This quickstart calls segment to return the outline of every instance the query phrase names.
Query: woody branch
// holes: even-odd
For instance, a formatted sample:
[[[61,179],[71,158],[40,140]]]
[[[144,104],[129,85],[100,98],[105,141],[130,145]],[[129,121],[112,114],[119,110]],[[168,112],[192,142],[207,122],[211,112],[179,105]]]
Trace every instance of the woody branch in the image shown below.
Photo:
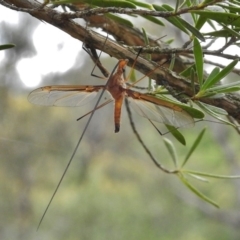
[[[131,51],[117,42],[109,39],[97,33],[88,28],[77,23],[68,17],[65,14],[48,7],[46,7],[39,9],[40,4],[33,0],[0,0],[0,4],[1,4],[14,10],[26,12],[38,19],[46,22],[56,27],[82,42],[89,44],[92,47],[100,50],[118,59],[125,58],[129,59],[129,65],[131,66],[136,57],[136,53]],[[116,39],[124,42],[125,44],[133,46],[143,46],[144,44],[143,37],[140,31],[136,29],[124,26],[104,17],[101,15],[96,15],[85,18],[89,23],[90,26],[100,27],[107,32],[113,35]],[[151,75],[152,78],[156,80],[159,84],[166,83],[171,87],[180,92],[184,92],[189,97],[193,96],[193,92],[188,79],[178,76],[178,72],[182,71],[186,66],[178,55],[175,62],[175,67],[173,72],[163,67],[158,68]],[[228,114],[240,122],[240,97],[236,94],[229,94],[224,97],[216,99],[206,98],[199,100],[224,109],[228,112]],[[153,69],[155,69],[157,65],[139,56],[136,63],[135,68],[144,74],[148,73]],[[164,59],[168,58],[169,54],[152,54],[152,60],[156,62],[160,62]],[[164,48],[164,44],[161,42],[150,38],[150,46],[158,46]]]

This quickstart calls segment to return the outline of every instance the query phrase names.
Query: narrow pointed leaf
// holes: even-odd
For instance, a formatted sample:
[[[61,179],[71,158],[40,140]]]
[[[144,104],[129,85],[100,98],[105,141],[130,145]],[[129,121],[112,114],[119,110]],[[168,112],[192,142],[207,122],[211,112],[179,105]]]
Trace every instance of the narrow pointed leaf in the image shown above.
[[[204,42],[205,42],[205,38],[203,34],[201,34],[201,32],[186,21],[181,18],[177,19],[180,21],[182,25],[192,33],[195,37]]]
[[[226,116],[228,115],[227,111],[221,108],[219,108],[215,106],[204,103],[201,102],[202,106],[203,105],[216,114],[218,114]]]
[[[201,40],[201,41],[205,41],[205,39],[203,35],[194,27],[186,21],[180,17],[177,17],[178,21],[188,30],[195,36]],[[161,6],[167,10],[167,11],[174,12],[174,9],[170,6],[166,4],[164,4]]]
[[[143,34],[145,45],[149,46],[147,45],[149,45],[149,40],[146,32],[144,28],[142,28]],[[150,54],[147,54],[147,56],[150,56]],[[147,59],[150,60],[150,58]]]
[[[0,45],[0,50],[3,50],[15,47],[15,45],[13,44],[3,44],[5,45]]]
[[[198,109],[185,105],[178,105],[180,106],[188,113],[194,118],[201,119],[205,117],[203,116],[205,116],[203,112]]]
[[[208,87],[209,81],[211,84],[212,79],[218,75],[220,71],[220,68],[219,67],[215,67],[209,75],[203,84],[202,83],[201,90],[203,90],[203,92],[206,88],[207,85]]]
[[[149,46],[149,41],[148,36],[144,28],[142,28],[144,40],[146,46]],[[150,77],[148,77],[148,89],[149,91],[152,90],[152,81]],[[147,54],[147,59],[150,60],[151,60],[151,54]]]
[[[113,20],[121,24],[129,27],[133,27],[134,25],[128,20],[119,16],[109,13],[108,13],[104,14],[104,15]]]
[[[189,35],[189,32],[187,30],[181,23],[178,19],[178,17],[169,17],[165,19],[168,21],[176,27],[180,29],[180,30],[184,32],[188,35]],[[162,6],[153,4],[154,9],[157,11],[166,11],[164,12],[168,11],[163,7]]]
[[[218,93],[214,91],[210,91],[206,90],[207,91],[201,91],[196,94],[198,95],[195,95],[195,99],[199,99],[204,97],[208,97],[213,99],[217,99],[225,97],[225,94],[223,93]]]
[[[203,17],[208,18],[214,20],[218,23],[223,23],[227,25],[231,25],[235,26],[240,27],[240,20],[239,15],[231,13],[221,12],[216,12],[200,10],[190,10],[189,12],[197,14]]]
[[[193,52],[194,50],[194,56],[196,68],[197,76],[198,76],[198,80],[200,87],[202,86],[203,78],[203,57],[202,48],[198,40],[196,39],[198,38],[194,38],[194,47]]]
[[[204,83],[204,88],[200,89],[202,90],[205,90],[216,84],[232,71],[235,66],[238,62],[238,59],[237,59],[233,61],[219,72],[216,76],[212,78],[205,84]]]
[[[206,183],[210,182],[205,178],[199,176],[195,174],[187,173],[188,175],[198,180],[204,182],[208,182]],[[183,172],[183,171],[182,170],[182,172]]]
[[[232,35],[228,30],[224,29],[224,30],[215,31],[204,33],[205,36],[218,37],[224,37],[224,38],[232,36]]]
[[[193,93],[193,97],[195,94],[195,73],[196,73],[192,67],[191,72],[190,78],[191,82],[191,86]]]
[[[166,44],[171,45],[171,43],[173,43],[175,39],[173,38],[170,39],[165,41]]]
[[[79,3],[87,3],[85,4],[93,5],[101,7],[114,7],[131,8],[136,8],[136,5],[128,1],[120,0],[93,0],[89,1],[85,0],[53,0],[55,1],[50,1],[54,4],[59,4],[70,3],[74,4]]]
[[[178,129],[173,126],[169,125],[165,125],[169,131],[181,144],[185,146],[186,144],[185,138],[184,137],[178,130]]]
[[[196,29],[200,30],[205,23],[206,23],[207,19],[207,18],[200,16],[197,21],[195,26],[196,28]]]
[[[240,177],[240,175],[234,175],[236,176],[230,175],[231,176],[226,175],[222,175],[214,174],[207,173],[195,171],[183,169],[184,170],[180,170],[183,172],[192,174],[196,175],[201,176],[212,178],[223,179],[239,179]]]
[[[184,183],[184,185],[188,188],[195,194],[200,198],[205,201],[209,203],[218,208],[219,208],[218,204],[199,191],[188,182],[183,176],[179,176],[180,180]]]
[[[204,0],[202,3],[202,4],[206,4],[212,2],[212,0]]]
[[[204,113],[201,111],[197,109],[192,107],[193,106],[189,106],[180,102],[175,101],[161,94],[156,94],[155,96],[160,99],[164,99],[163,100],[171,102],[178,106],[179,106],[188,113],[194,118],[200,119],[204,117]]]
[[[176,150],[173,144],[169,139],[163,138],[164,143],[169,152],[172,159],[174,163],[174,166],[177,167],[177,163],[178,161],[177,157]]]
[[[183,162],[181,166],[182,167],[185,165],[192,154],[200,142],[205,132],[206,128],[204,128],[200,133],[190,149]]]
[[[152,22],[161,26],[165,26],[164,23],[157,18],[149,15],[142,15],[144,16],[140,16]]]
[[[203,103],[198,101],[198,102],[195,103],[200,107],[207,113],[211,116],[226,124],[230,125],[234,127],[237,127],[234,124],[228,121],[227,120],[222,118],[217,114],[210,109],[209,109],[207,104]]]
[[[179,0],[176,1],[175,10],[173,11],[177,12],[179,7]]]
[[[225,24],[221,24],[224,28],[225,29],[229,32],[230,36],[234,36],[239,39],[240,38],[240,34],[236,31],[226,26]]]
[[[191,74],[192,68],[195,72],[196,68],[195,64],[193,64],[191,65],[179,74],[180,75],[187,78],[191,76]]]
[[[209,92],[213,91],[217,93],[226,93],[230,92],[239,91],[240,89],[240,81],[235,82],[222,85],[217,86],[212,88],[207,89],[207,91],[211,91]]]
[[[134,5],[145,8],[150,10],[154,10],[153,6],[151,5],[153,4],[150,4],[143,2],[132,0],[128,0],[128,2],[132,2]]]
[[[175,54],[172,54],[171,61],[169,66],[169,70],[171,70],[172,71],[174,67],[176,56],[175,58]]]
[[[237,5],[230,6],[232,5],[229,5],[217,4],[220,6],[224,8],[225,9],[227,9],[231,11],[229,12],[236,13],[240,12],[240,8],[238,7],[234,7]],[[229,4],[231,2],[227,3]]]
[[[213,21],[209,19],[207,19],[207,22],[212,28],[213,29],[216,31],[217,30],[215,25]],[[200,17],[201,17],[201,16],[200,15]]]

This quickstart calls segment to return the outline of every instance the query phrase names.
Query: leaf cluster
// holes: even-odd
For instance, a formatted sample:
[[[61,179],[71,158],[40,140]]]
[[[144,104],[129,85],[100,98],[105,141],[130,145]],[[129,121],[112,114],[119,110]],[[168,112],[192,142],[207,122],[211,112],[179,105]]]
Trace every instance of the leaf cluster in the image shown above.
[[[188,40],[181,49],[184,54],[184,49],[192,48],[192,56],[187,55],[188,59],[194,59],[191,64],[180,71],[176,71],[177,62],[172,60],[182,55],[180,53],[177,57],[173,56],[174,52],[170,53],[171,62],[168,73],[172,76],[183,76],[185,82],[191,84],[191,96],[185,93],[188,105],[168,98],[168,100],[180,106],[194,118],[204,118],[204,112],[224,123],[237,127],[225,118],[228,114],[227,110],[210,105],[205,102],[206,99],[219,99],[224,98],[226,94],[236,92],[240,90],[240,82],[226,83],[221,82],[225,77],[236,70],[235,67],[239,60],[239,56],[232,55],[232,61],[226,67],[214,62],[215,67],[208,76],[205,73],[205,66],[204,51],[210,47],[217,38],[224,38],[226,43],[216,51],[221,56],[225,56],[223,52],[230,46],[239,46],[239,28],[240,26],[239,13],[240,6],[239,1],[228,1],[228,2],[216,0],[194,1],[176,1],[175,7],[165,4],[160,5],[156,4],[149,4],[142,1],[128,0],[118,0],[114,1],[108,0],[94,0],[90,1],[80,0],[54,0],[49,2],[56,5],[63,5],[67,6],[72,5],[78,8],[81,15],[81,9],[90,9],[88,13],[90,16],[92,8],[95,14],[99,14],[104,13],[104,17],[120,25],[131,28],[134,26],[133,22],[115,14],[127,14],[134,17],[136,14],[155,24],[159,27],[165,26],[164,22],[167,21],[172,25],[188,36]],[[199,197],[217,207],[217,204],[208,198],[191,185],[186,176],[190,176],[202,181],[206,181],[205,177],[220,178],[235,178],[235,176],[222,176],[183,169],[198,145],[204,135],[205,129],[202,130],[187,154],[182,164],[179,165],[177,156],[174,145],[170,140],[163,139],[177,170],[173,171],[186,186]],[[172,126],[166,126],[174,137],[183,144],[185,144],[184,136],[177,129]],[[151,45],[152,41],[148,39],[146,31],[143,29],[143,37],[145,44]],[[213,30],[203,34],[201,29],[207,23]],[[182,17],[183,14],[187,14],[191,15],[192,25]],[[149,61],[154,60],[154,55],[150,53],[147,58]],[[212,41],[204,47],[202,43],[209,39]],[[173,95],[171,91],[163,86],[167,93]],[[155,97],[162,97],[159,92],[155,92]],[[73,18],[73,14],[65,15],[65,17]],[[195,103],[197,107],[190,105]],[[46,4],[50,1],[45,1]],[[163,18],[163,21],[158,18]]]

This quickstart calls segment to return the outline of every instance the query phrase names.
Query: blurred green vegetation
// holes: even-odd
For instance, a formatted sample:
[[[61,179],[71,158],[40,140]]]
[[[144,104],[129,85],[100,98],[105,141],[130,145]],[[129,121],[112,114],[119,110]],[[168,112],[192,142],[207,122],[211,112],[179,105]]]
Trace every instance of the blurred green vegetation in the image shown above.
[[[192,183],[219,203],[222,209],[218,210],[198,199],[173,176],[165,174],[155,168],[147,155],[141,147],[131,131],[125,111],[120,134],[113,133],[112,109],[110,105],[98,111],[59,190],[38,232],[36,230],[40,218],[57,184],[86,121],[76,122],[75,119],[92,107],[80,108],[50,108],[34,106],[27,102],[27,92],[18,95],[11,90],[1,87],[1,140],[0,184],[1,192],[1,233],[2,239],[31,239],[35,238],[54,239],[182,239],[238,239],[240,235],[238,230],[223,220],[218,219],[218,213],[224,218],[224,212],[227,218],[232,211],[239,211],[237,196],[236,180],[211,180],[210,184],[200,183],[191,178]],[[232,164],[226,160],[221,146],[216,141],[208,127],[208,131],[199,147],[188,163],[187,168],[214,173],[233,174]],[[147,121],[135,116],[136,123],[143,138],[157,159],[169,167],[173,165],[161,138]],[[189,147],[204,124],[210,123],[197,123],[195,129],[183,129]],[[228,139],[238,156],[237,136],[231,129],[222,125],[217,125],[218,129],[225,129],[228,133]],[[186,148],[175,142],[180,157],[186,155]]]

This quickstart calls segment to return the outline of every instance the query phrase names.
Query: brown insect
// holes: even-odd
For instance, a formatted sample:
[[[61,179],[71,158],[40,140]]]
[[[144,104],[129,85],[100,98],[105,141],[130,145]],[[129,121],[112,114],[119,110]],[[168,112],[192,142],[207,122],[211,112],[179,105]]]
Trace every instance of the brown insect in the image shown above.
[[[100,108],[113,100],[115,103],[114,112],[115,132],[119,132],[120,128],[121,110],[124,98],[127,97],[134,109],[142,116],[151,120],[178,127],[189,125],[194,125],[193,117],[190,115],[178,105],[168,101],[157,98],[150,94],[140,92],[129,89],[126,85],[126,81],[124,75],[125,70],[128,60],[123,60],[123,59],[118,62],[116,73],[111,73],[106,85],[98,85],[94,86],[88,85],[55,85],[42,87],[35,90],[29,94],[28,99],[31,103],[46,106],[59,106],[78,107],[83,105],[92,100],[100,90],[105,90],[111,94],[111,99],[102,105],[98,106],[103,92],[101,93],[95,106],[91,113],[87,123],[79,139],[61,178],[42,216],[38,226],[39,228],[50,205],[72,161],[90,122],[95,110]]]
[[[39,105],[50,106],[79,107],[85,104],[94,98],[101,89],[106,89],[110,94],[113,100],[109,100],[115,102],[114,112],[115,132],[119,132],[120,128],[121,110],[124,98],[127,97],[131,105],[136,111],[140,115],[151,120],[173,126],[178,127],[193,125],[194,121],[191,115],[190,115],[179,106],[171,102],[157,98],[147,93],[141,93],[127,88],[126,81],[123,76],[128,60],[121,59],[119,60],[117,69],[115,73],[111,75],[107,83],[107,86],[103,85],[89,86],[91,85],[55,85],[42,87],[33,91],[29,94],[28,99],[31,103]]]

